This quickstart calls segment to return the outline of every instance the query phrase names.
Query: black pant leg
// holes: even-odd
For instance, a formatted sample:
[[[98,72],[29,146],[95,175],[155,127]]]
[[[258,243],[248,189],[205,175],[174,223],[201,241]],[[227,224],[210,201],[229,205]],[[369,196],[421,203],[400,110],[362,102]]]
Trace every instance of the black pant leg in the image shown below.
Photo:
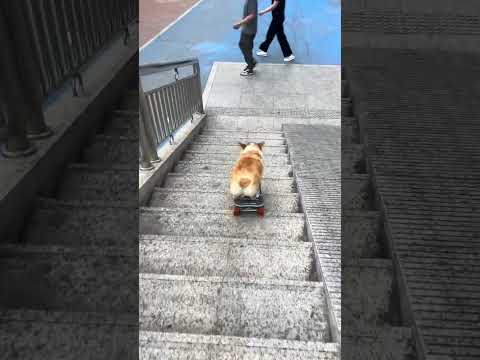
[[[277,25],[277,33],[276,31],[277,38],[281,47],[284,57],[288,57],[288,56],[292,55],[292,51],[284,31],[283,21]]]
[[[259,49],[263,51],[267,52],[269,47],[273,40],[276,34],[276,25],[275,21],[272,20],[272,21],[269,26],[266,37],[265,41],[259,46]]]
[[[242,31],[239,46],[242,52],[246,62],[249,69],[253,69],[255,65],[255,61],[253,57],[253,51],[254,39],[255,35],[251,35],[245,34]]]

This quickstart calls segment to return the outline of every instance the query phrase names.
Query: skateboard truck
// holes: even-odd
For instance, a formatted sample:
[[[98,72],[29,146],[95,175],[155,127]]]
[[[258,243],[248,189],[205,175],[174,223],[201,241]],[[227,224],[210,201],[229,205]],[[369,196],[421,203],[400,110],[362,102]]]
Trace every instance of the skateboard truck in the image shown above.
[[[257,212],[257,215],[264,216],[265,212],[264,203],[264,198],[263,194],[260,190],[255,197],[248,197],[244,196],[234,199],[234,207],[233,212],[234,216],[239,216],[242,211],[253,212]]]

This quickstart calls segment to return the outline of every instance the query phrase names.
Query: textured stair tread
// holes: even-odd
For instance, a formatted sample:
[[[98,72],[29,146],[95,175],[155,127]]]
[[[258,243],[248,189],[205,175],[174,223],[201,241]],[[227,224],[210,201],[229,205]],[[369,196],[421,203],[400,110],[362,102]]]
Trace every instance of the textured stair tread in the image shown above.
[[[233,154],[211,153],[187,152],[183,154],[182,161],[191,161],[197,163],[213,164],[224,165],[228,165],[232,166],[239,158],[239,156]],[[289,161],[287,157],[279,156],[268,156],[263,158],[264,165],[269,166],[289,166]]]
[[[104,130],[106,135],[117,135],[131,137],[138,137],[139,127],[139,112],[127,112],[118,111],[113,113],[108,121],[106,122]]]
[[[0,347],[2,351],[2,359],[23,359],[36,360],[53,359],[76,360],[107,359],[134,359],[138,353],[138,315],[130,316],[112,316],[100,313],[62,312],[23,310],[0,310]]]
[[[233,165],[234,164],[211,164],[199,162],[199,163],[191,161],[179,161],[173,170],[177,173],[192,173],[196,174],[201,173],[209,173],[222,174],[229,175]],[[286,166],[269,166],[264,167],[264,176],[273,178],[280,177],[287,177],[291,176],[292,172],[292,168],[290,165]]]
[[[74,164],[69,166],[64,174],[63,180],[58,192],[57,196],[62,199],[99,200],[107,200],[132,201],[138,198],[138,171],[132,170],[128,167],[108,167],[86,164]]]
[[[132,91],[130,94],[130,92],[124,96],[123,97],[120,101],[118,106],[116,107],[119,109],[130,109],[134,110],[139,108],[139,95],[138,91]]]
[[[197,191],[202,191],[206,189],[216,191],[229,192],[229,176],[221,177],[210,174],[184,174],[170,173],[167,176],[163,185],[164,188],[170,188]],[[264,194],[295,193],[296,189],[293,178],[272,178],[264,177],[262,181],[262,191]]]
[[[137,125],[137,127],[133,126],[124,126],[124,127],[117,125],[112,125],[109,123],[104,126],[103,132],[105,135],[112,136],[132,137],[138,137],[139,135],[139,130]]]
[[[212,152],[192,151],[188,150],[183,153],[183,160],[194,160],[197,162],[222,162],[232,164],[239,158],[239,153],[237,154],[225,152]],[[288,154],[267,154],[263,156],[263,160],[266,165],[275,165],[273,166],[288,165],[289,160]]]
[[[265,148],[272,146],[282,146],[286,143],[284,139],[266,139],[260,135],[261,136],[255,136],[241,137],[240,134],[236,137],[220,136],[210,135],[199,135],[195,137],[195,142],[199,143],[216,144],[236,145],[240,150],[239,142],[246,143],[252,143],[250,142],[258,143],[265,142]]]
[[[356,322],[358,323],[358,318],[364,324],[375,325],[387,323],[388,319],[387,317],[391,306],[391,299],[393,288],[393,270],[391,260],[387,259],[362,259],[359,261],[347,261],[343,263],[342,274],[342,287],[343,305],[342,320],[347,327]]]
[[[342,212],[342,237],[344,245],[343,249],[344,255],[348,258],[364,258],[383,257],[385,252],[384,247],[384,242],[381,231],[380,213],[376,211],[348,210],[344,209]]]
[[[310,341],[328,341],[329,337],[323,295],[323,287],[320,283],[312,282],[261,280],[249,281],[216,277],[194,277],[148,274],[140,274],[140,326],[141,330],[223,335]]]
[[[151,208],[140,208],[140,234],[165,235],[179,235],[188,234],[192,236],[208,236],[254,238],[261,239],[276,239],[290,241],[305,241],[304,229],[305,223],[304,215],[295,213],[285,214],[268,214],[264,217],[260,217],[255,214],[245,214],[238,217],[234,217],[231,210],[219,211],[203,210],[199,211],[184,209]]]
[[[201,143],[194,141],[189,146],[188,150],[193,151],[217,152],[226,153],[230,153],[239,155],[241,149],[239,145],[217,144],[213,143],[211,144],[205,143]],[[271,154],[287,154],[287,149],[285,145],[280,146],[269,146],[264,148],[263,153],[264,155]]]
[[[224,136],[234,136],[232,137],[243,135],[251,135],[255,136],[259,135],[264,136],[270,136],[274,137],[283,138],[283,132],[279,130],[258,130],[260,129],[254,130],[230,130],[226,129],[206,128],[201,133],[202,135],[207,134],[216,134]]]
[[[107,135],[97,135],[91,145],[87,147],[84,151],[83,157],[86,162],[98,162],[102,163],[106,162],[113,163],[122,163],[135,164],[138,168],[138,154],[139,148],[138,141],[138,137],[115,136]]]
[[[414,352],[412,333],[411,329],[407,327],[391,327],[387,326],[381,327],[373,327],[369,328],[362,325],[359,329],[352,326],[346,326],[342,331],[342,356],[349,359],[360,360],[368,359],[377,360],[391,359],[394,360],[409,360],[414,359]]]
[[[32,244],[62,244],[66,246],[85,246],[89,245],[104,246],[130,247],[138,237],[138,217],[131,214],[137,214],[138,202],[86,201],[64,201],[43,199],[37,202],[37,207],[30,219],[24,235],[26,241]]]
[[[334,343],[312,342],[272,339],[210,335],[167,333],[140,331],[140,359],[182,360],[204,360],[217,359],[232,360],[236,359],[253,360],[263,359],[268,360],[331,360],[338,359],[339,355],[338,345]]]
[[[135,290],[138,286],[138,280],[134,271],[138,266],[138,258],[134,255],[127,256],[123,255],[97,254],[91,252],[87,255],[78,253],[74,251],[56,251],[52,249],[43,248],[41,253],[38,248],[31,252],[27,246],[21,251],[6,251],[4,247],[0,257],[0,307],[66,310],[73,309],[77,311],[117,311],[135,313],[138,305]]]
[[[313,250],[311,243],[280,243],[271,241],[267,242],[259,240],[218,238],[187,238],[181,240],[177,237],[167,236],[147,236],[141,236],[140,247],[140,272],[149,273],[179,275],[214,276],[249,278],[279,279],[309,281],[313,272]]]
[[[342,177],[342,208],[346,210],[350,209],[353,210],[357,209],[360,210],[372,210],[374,205],[373,197],[373,193],[371,188],[369,175],[365,174],[350,174],[350,175]]]
[[[150,202],[150,206],[156,207],[173,208],[219,209],[231,209],[233,206],[233,199],[231,195],[224,192],[216,191],[191,191],[177,190],[157,188],[153,193]],[[264,195],[266,212],[278,213],[294,213],[299,212],[299,199],[298,194],[286,193],[284,194],[268,194]]]

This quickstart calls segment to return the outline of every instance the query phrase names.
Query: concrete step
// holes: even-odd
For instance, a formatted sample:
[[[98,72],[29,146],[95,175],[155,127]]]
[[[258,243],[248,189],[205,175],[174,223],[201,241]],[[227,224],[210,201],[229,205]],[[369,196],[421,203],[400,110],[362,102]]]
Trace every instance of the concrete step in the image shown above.
[[[107,168],[103,165],[85,164],[73,164],[68,167],[64,173],[63,180],[59,188],[57,196],[61,199],[68,200],[105,200],[134,201],[138,199],[138,172],[127,167],[116,166]]]
[[[226,278],[264,279],[293,280],[305,281],[314,280],[316,275],[314,267],[313,251],[311,243],[278,242],[277,240],[256,240],[229,238],[214,238],[183,236],[166,236],[144,235],[140,237],[139,255],[140,259],[140,272],[145,273],[166,274],[173,275],[218,276]]]
[[[349,117],[353,115],[353,107],[352,102],[350,98],[342,98],[341,101],[341,110],[342,116],[349,116]]]
[[[239,142],[245,143],[249,143],[253,142],[256,143],[265,142],[265,148],[272,146],[283,146],[285,143],[285,139],[266,139],[261,136],[256,136],[240,137],[240,135],[233,137],[220,136],[204,135],[198,135],[195,139],[196,143],[219,144],[234,145],[238,145]]]
[[[386,257],[386,252],[383,246],[384,242],[380,219],[380,213],[376,211],[343,210],[342,213],[342,256],[349,258],[365,258]]]
[[[37,207],[28,221],[23,234],[23,240],[30,244],[51,244],[49,245],[60,244],[71,247],[89,246],[108,247],[130,247],[138,242],[138,201],[132,203],[103,201],[88,202],[84,201],[62,201],[47,199],[43,199],[37,202]]]
[[[187,150],[193,151],[210,152],[235,154],[239,157],[241,149],[239,145],[234,145],[218,144],[212,143],[210,144],[193,141]],[[280,146],[271,146],[265,147],[263,153],[265,156],[269,154],[287,154],[287,147],[284,145]]]
[[[93,143],[84,150],[83,159],[85,162],[100,163],[113,163],[111,164],[119,163],[134,164],[138,167],[139,150],[138,137],[136,138],[117,136],[97,135]]]
[[[138,279],[134,270],[138,268],[138,255],[133,253],[126,255],[119,252],[110,254],[88,249],[27,246],[20,246],[0,247],[0,307],[7,308],[31,308],[55,310],[97,311],[137,313],[138,301],[135,290],[138,286]]]
[[[109,359],[138,359],[138,315],[122,316],[114,316],[100,313],[62,312],[23,310],[0,310],[0,347],[3,359],[23,359],[38,360],[51,359],[74,360]]]
[[[342,177],[342,209],[349,210],[347,209],[356,210],[370,210],[374,209],[374,195],[371,187],[370,176],[366,174],[350,174],[350,175]]]
[[[348,124],[342,123],[341,127],[342,139],[342,143],[350,145],[351,144],[359,144],[360,142],[359,133],[357,128],[350,124]]]
[[[280,140],[284,139],[283,133],[280,131],[251,131],[231,130],[209,129],[204,129],[201,133],[201,135],[208,136],[220,137],[229,138],[241,138],[250,139],[248,138],[275,139]]]
[[[110,128],[116,128],[121,129],[128,128],[132,128],[139,129],[139,113],[138,109],[134,110],[119,110],[113,111],[111,116],[107,123]]]
[[[344,261],[342,265],[342,316],[343,328],[351,326],[360,327],[364,326],[369,327],[380,326],[390,322],[390,312],[393,311],[392,293],[393,273],[392,263],[390,259],[360,259],[353,261]]]
[[[216,174],[219,176],[224,176],[228,177],[234,164],[221,164],[199,163],[192,161],[179,161],[173,170],[177,173],[181,173],[185,174],[187,173],[200,174],[204,173],[209,174]],[[290,165],[284,166],[275,166],[267,165],[264,169],[264,176],[272,178],[284,177],[288,177],[292,176],[292,168]]]
[[[338,345],[333,343],[309,342],[273,339],[247,338],[226,336],[210,335],[166,333],[140,331],[140,359],[183,360],[208,360],[212,359],[235,360],[291,360],[295,359],[310,360],[339,360],[339,352]]]
[[[348,145],[344,143],[342,147],[341,157],[342,167],[342,174],[363,174],[367,173],[365,158],[364,148],[364,144],[348,144]]]
[[[171,208],[209,209],[218,209],[225,210],[233,208],[233,199],[229,193],[218,191],[207,191],[208,189],[202,192],[196,191],[190,191],[167,189],[160,188],[155,190],[152,195],[150,202],[150,206],[158,207]],[[267,213],[297,213],[300,209],[300,201],[297,194],[287,193],[282,194],[265,194],[265,208]]]
[[[131,90],[133,91],[130,91],[121,99],[119,104],[117,108],[120,110],[138,110],[139,108],[139,95],[138,91]]]
[[[215,162],[229,164],[233,164],[239,158],[239,154],[227,153],[200,152],[191,151],[184,151],[182,160],[189,160],[197,162]],[[266,154],[263,158],[265,164],[275,166],[283,166],[289,164],[289,159],[287,154]]]
[[[315,282],[283,281],[266,280],[248,281],[215,277],[207,278],[149,274],[140,274],[140,330],[152,331],[189,333],[209,335],[220,335],[308,341],[329,341],[330,337],[327,321],[322,284]]]
[[[133,112],[125,111],[117,111],[112,114],[110,119],[106,123],[104,129],[105,134],[108,135],[124,136],[134,138],[138,138],[139,130],[139,115],[138,111]]]
[[[110,124],[106,124],[106,125],[103,130],[104,134],[110,136],[120,136],[132,138],[138,138],[139,136],[139,130],[137,125],[136,127],[130,126],[126,127],[110,126]]]
[[[386,360],[408,360],[417,359],[413,345],[414,341],[411,329],[406,327],[388,327],[390,326],[377,327],[369,329],[365,327],[358,328],[345,326],[342,330],[342,358],[352,360]]]
[[[349,96],[349,92],[348,81],[346,80],[341,80],[341,91],[342,97],[347,97]]]
[[[269,215],[262,218],[254,214],[244,214],[238,217],[233,216],[232,211],[212,211],[208,210],[202,211],[179,209],[151,208],[140,208],[140,234],[173,235],[207,236],[230,237],[254,239],[263,239],[285,241],[305,241],[305,220],[303,214]]]
[[[229,188],[229,177],[220,177],[215,175],[201,174],[192,175],[171,173],[167,175],[163,185],[166,188],[170,188],[179,190],[200,191],[207,189],[214,191],[228,192]],[[293,178],[270,178],[264,177],[262,183],[262,190],[264,194],[273,194],[292,193],[296,192],[296,188]]]

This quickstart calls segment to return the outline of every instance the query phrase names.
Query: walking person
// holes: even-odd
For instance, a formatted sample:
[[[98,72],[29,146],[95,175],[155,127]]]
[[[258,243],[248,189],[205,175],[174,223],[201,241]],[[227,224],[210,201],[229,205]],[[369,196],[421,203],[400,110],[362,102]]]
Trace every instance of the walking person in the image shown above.
[[[241,73],[242,76],[250,76],[254,75],[254,69],[257,63],[253,56],[254,39],[257,33],[258,19],[258,5],[257,0],[245,0],[243,15],[243,19],[233,25],[234,29],[242,29],[239,45],[247,64],[246,68]]]
[[[267,33],[265,41],[260,45],[257,55],[265,57],[268,56],[268,49],[272,42],[275,36],[276,36],[279,43],[284,56],[284,62],[292,62],[295,58],[292,51],[284,31],[285,11],[286,0],[272,0],[272,5],[258,13],[262,15],[272,12],[272,20]]]

